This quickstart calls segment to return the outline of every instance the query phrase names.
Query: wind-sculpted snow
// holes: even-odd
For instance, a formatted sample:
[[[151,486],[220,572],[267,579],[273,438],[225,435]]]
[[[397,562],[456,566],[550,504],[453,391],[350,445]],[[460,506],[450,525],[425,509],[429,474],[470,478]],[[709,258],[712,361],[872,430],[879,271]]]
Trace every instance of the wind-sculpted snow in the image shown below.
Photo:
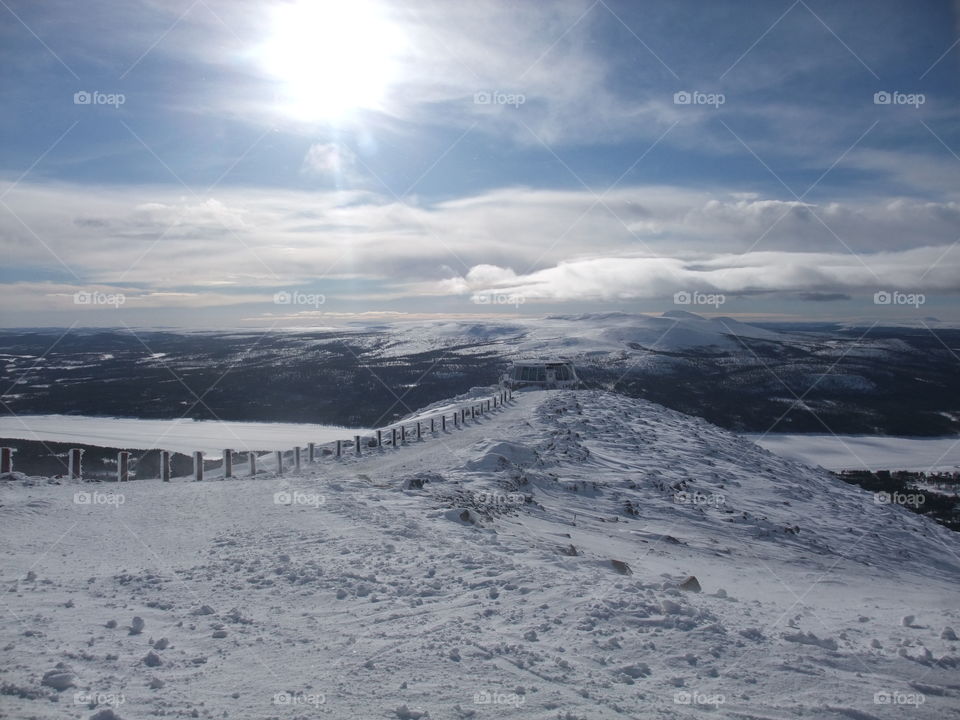
[[[704,422],[650,403],[598,391],[518,393],[507,407],[400,448],[323,461],[281,479],[264,472],[258,479],[82,486],[19,476],[0,485],[0,525],[4,546],[0,713],[11,717],[448,718],[781,718],[940,718],[957,716],[960,546],[956,535],[901,508],[875,504],[871,495]],[[76,492],[111,494],[122,503],[74,502]]]

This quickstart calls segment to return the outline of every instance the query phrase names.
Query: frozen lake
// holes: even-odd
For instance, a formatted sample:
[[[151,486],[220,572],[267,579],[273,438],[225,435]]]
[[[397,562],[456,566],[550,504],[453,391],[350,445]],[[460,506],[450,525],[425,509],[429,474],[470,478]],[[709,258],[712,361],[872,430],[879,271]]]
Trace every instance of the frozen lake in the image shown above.
[[[818,465],[830,470],[855,469],[881,469],[923,471],[960,469],[960,437],[941,437],[931,438],[804,434],[781,434],[771,433],[764,436],[755,433],[744,436],[776,454],[796,459],[814,466]]]
[[[166,420],[132,419],[58,415],[0,416],[0,437],[9,439],[38,440],[49,442],[70,442],[122,449],[163,449],[184,453],[198,450],[217,455],[225,448],[237,450],[283,450],[313,442],[318,444],[351,439],[354,434],[367,431],[333,426],[309,424],[202,421],[186,419]]]

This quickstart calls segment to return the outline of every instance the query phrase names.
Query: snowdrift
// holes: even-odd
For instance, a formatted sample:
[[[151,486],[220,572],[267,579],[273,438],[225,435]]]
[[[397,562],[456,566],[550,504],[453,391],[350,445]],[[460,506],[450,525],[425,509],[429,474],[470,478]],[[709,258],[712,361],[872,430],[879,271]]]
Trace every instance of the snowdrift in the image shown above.
[[[505,408],[403,448],[323,461],[283,478],[164,484],[152,481],[80,486],[24,477],[0,482],[0,528],[4,545],[0,711],[9,717],[63,718],[217,717],[446,718],[520,717],[540,720],[659,717],[815,718],[937,718],[957,716],[960,543],[950,532],[902,508],[874,503],[872,495],[711,425],[650,403],[599,392],[520,392]]]

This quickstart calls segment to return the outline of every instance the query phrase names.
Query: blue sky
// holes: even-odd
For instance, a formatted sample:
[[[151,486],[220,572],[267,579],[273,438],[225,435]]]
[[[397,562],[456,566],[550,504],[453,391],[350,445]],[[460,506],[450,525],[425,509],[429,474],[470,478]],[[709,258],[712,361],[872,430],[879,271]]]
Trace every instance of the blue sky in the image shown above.
[[[693,298],[689,310],[767,319],[902,321],[933,317],[960,323],[960,87],[960,3],[944,2],[657,2],[459,3],[184,1],[44,3],[5,1],[1,4],[0,237],[6,258],[0,279],[2,325],[322,325],[371,316],[584,312],[614,309],[654,313],[678,308],[677,298]],[[877,291],[894,299],[877,305]]]

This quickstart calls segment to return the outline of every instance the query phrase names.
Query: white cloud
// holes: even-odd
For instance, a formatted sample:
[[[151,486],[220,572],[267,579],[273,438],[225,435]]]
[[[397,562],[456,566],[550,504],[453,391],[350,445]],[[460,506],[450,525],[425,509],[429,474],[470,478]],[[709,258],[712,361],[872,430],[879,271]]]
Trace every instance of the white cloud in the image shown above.
[[[381,299],[443,294],[464,295],[491,288],[543,299],[615,299],[665,296],[681,288],[713,289],[729,293],[761,291],[845,292],[884,284],[923,291],[960,291],[960,248],[954,248],[960,208],[955,200],[937,203],[898,197],[843,200],[817,205],[766,197],[655,186],[616,189],[599,204],[591,193],[510,188],[430,205],[401,203],[369,192],[299,192],[259,189],[220,189],[214,198],[198,200],[157,188],[88,188],[72,185],[34,185],[24,182],[5,198],[27,227],[7,212],[0,213],[0,237],[9,269],[23,268],[25,281],[31,268],[72,269],[80,284],[127,287],[132,295],[193,292],[197,306],[217,297],[223,305],[241,301],[223,292],[226,287],[255,296],[258,289],[314,284],[330,297]]]
[[[872,292],[879,290],[920,291],[954,293],[960,290],[960,249],[952,258],[948,248],[930,247],[904,251],[883,253],[866,258],[844,253],[805,253],[784,251],[721,256],[705,261],[693,262],[676,258],[608,257],[564,262],[518,277],[508,268],[484,267],[482,273],[468,272],[464,277],[447,279],[436,284],[437,292],[502,293],[521,296],[528,300],[571,301],[610,301],[661,298],[680,290],[737,294],[815,292]]]
[[[341,181],[346,181],[353,186],[359,179],[356,169],[357,162],[355,154],[350,148],[340,143],[316,143],[309,148],[303,162],[303,172],[308,175],[332,178]]]

